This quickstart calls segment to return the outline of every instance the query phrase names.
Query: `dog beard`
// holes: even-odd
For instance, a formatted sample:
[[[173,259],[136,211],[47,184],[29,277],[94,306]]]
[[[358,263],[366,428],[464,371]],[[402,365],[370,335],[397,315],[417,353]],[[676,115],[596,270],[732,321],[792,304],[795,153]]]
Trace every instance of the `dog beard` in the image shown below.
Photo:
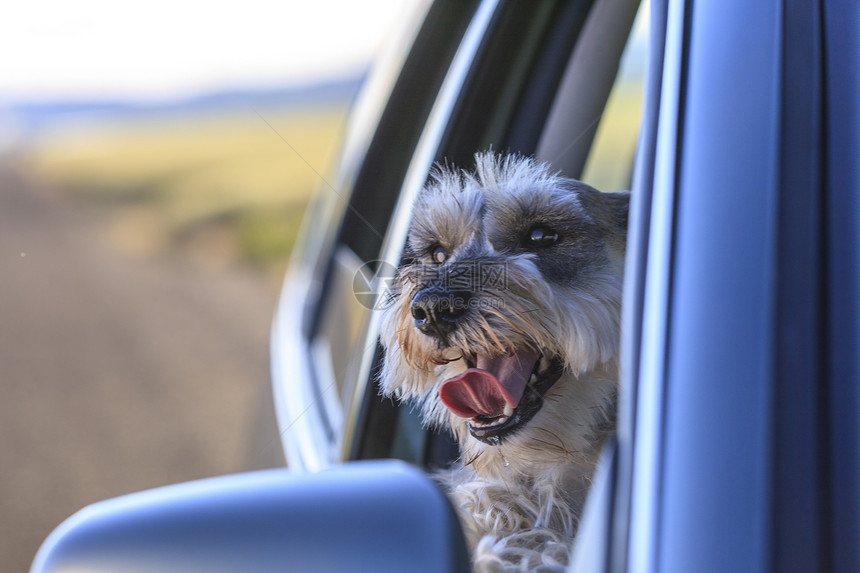
[[[461,446],[461,463],[444,477],[476,552],[476,561],[499,558],[513,548],[531,551],[535,559],[569,542],[575,532],[584,497],[601,445],[614,429],[621,294],[628,202],[628,193],[601,193],[582,183],[553,174],[547,166],[523,157],[477,154],[475,173],[437,168],[415,205],[405,255],[386,300],[381,338],[385,353],[380,383],[384,393],[420,405],[426,425],[451,429]]]

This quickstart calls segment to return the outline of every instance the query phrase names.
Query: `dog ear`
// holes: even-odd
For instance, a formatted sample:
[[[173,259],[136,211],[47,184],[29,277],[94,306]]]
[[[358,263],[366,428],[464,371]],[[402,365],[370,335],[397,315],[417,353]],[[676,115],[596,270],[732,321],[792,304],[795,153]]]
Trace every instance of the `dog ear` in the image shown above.
[[[574,188],[582,205],[601,230],[608,247],[618,256],[622,257],[626,248],[626,242],[629,208],[630,193],[626,191],[618,192],[602,192],[579,182]]]
[[[609,207],[610,216],[609,221],[610,226],[614,232],[609,233],[606,240],[611,252],[619,261],[624,259],[627,242],[627,234],[630,194],[628,190],[621,192],[611,192],[601,193],[603,199]]]
[[[616,227],[626,234],[628,223],[630,192],[628,191],[604,193],[603,194],[612,205]]]
[[[603,192],[593,188],[581,182],[573,181],[573,189],[584,208],[600,227],[606,231],[615,232],[620,231],[626,233],[628,221],[630,191],[610,192]]]

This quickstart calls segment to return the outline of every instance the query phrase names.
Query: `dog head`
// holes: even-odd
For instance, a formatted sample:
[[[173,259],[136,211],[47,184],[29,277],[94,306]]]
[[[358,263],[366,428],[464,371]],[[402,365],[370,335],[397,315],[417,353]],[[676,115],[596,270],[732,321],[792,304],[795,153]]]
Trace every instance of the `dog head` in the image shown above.
[[[616,386],[614,371],[618,352],[622,278],[628,202],[627,193],[601,193],[584,184],[552,174],[547,166],[519,156],[501,157],[488,153],[477,155],[474,175],[443,168],[435,171],[415,207],[404,260],[390,290],[381,335],[385,356],[381,379],[383,393],[419,402],[427,424],[450,425],[476,470],[489,470],[524,460],[530,464],[569,462],[591,463],[595,443],[613,422]]]

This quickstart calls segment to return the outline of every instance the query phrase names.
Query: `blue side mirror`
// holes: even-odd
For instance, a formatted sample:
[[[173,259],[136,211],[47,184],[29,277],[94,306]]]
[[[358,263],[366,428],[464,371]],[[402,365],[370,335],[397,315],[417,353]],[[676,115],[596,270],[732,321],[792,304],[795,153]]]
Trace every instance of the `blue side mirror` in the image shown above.
[[[446,497],[422,471],[401,462],[356,462],[317,473],[296,475],[285,469],[214,478],[137,493],[88,506],[65,521],[46,539],[35,560],[30,573],[55,573],[77,571],[146,572],[298,572],[393,571],[432,572],[469,571],[468,555],[457,518]]]

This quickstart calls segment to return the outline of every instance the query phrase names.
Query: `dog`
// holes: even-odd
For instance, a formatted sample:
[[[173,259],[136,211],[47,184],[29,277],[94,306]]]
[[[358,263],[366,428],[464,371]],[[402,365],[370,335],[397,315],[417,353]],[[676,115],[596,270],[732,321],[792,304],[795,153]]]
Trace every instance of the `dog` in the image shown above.
[[[453,468],[437,473],[460,515],[476,571],[563,570],[569,561],[572,543],[601,447],[614,432],[623,272],[629,193],[604,193],[553,172],[549,166],[523,156],[477,153],[474,173],[437,166],[416,202],[403,260],[387,293],[380,338],[385,352],[380,377],[382,394],[417,404],[428,427],[450,428],[459,443],[461,456]]]

